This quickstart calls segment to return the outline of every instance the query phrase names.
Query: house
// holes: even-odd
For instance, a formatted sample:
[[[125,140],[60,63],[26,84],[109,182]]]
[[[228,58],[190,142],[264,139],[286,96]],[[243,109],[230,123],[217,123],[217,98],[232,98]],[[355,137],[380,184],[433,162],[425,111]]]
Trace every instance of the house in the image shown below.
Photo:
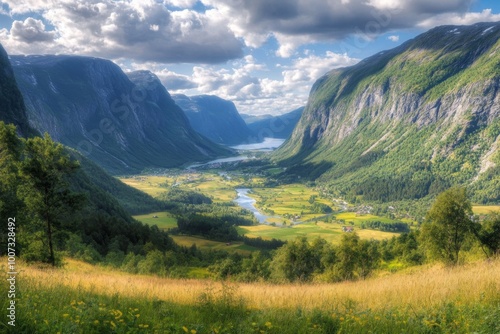
[[[349,233],[354,231],[354,227],[352,226],[342,226],[342,231],[345,232]]]

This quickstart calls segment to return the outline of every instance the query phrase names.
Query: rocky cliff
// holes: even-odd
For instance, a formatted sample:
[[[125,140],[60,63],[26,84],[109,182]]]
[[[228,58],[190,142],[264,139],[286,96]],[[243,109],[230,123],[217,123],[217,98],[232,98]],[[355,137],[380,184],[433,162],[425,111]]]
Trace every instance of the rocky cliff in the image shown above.
[[[202,137],[191,128],[187,119],[157,78],[149,72],[130,73],[130,78],[114,63],[104,59],[74,56],[12,56],[11,61],[17,81],[24,98],[30,123],[33,127],[41,132],[48,132],[55,140],[78,150],[113,174],[123,174],[139,172],[148,167],[175,167],[191,161],[202,161],[229,154],[227,150]]]
[[[309,174],[321,179],[354,196],[363,196],[379,200],[419,198],[453,184],[465,184],[474,190],[478,201],[500,201],[500,196],[492,184],[499,184],[498,179],[500,128],[500,97],[498,93],[500,82],[500,23],[481,23],[470,26],[444,26],[435,28],[394,49],[377,54],[351,67],[331,71],[314,84],[305,110],[290,139],[276,154],[276,159],[289,166],[292,174],[300,176],[307,166]],[[392,184],[400,184],[399,195],[394,197]],[[380,197],[372,192],[386,193]]]

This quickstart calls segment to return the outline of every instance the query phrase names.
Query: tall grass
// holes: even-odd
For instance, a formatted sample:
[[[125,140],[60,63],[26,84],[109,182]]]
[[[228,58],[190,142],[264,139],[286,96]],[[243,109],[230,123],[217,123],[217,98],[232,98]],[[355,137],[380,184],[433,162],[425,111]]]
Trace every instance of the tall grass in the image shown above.
[[[281,285],[259,284],[238,284],[215,282],[207,280],[178,280],[128,274],[90,265],[69,259],[65,269],[39,268],[18,263],[22,270],[18,276],[17,326],[13,332],[2,318],[0,325],[0,332],[25,333],[132,333],[147,332],[170,333],[311,333],[382,333],[500,333],[500,260],[479,262],[454,268],[427,267],[365,281],[334,284]],[[1,306],[4,311],[7,305],[2,298]],[[6,284],[1,282],[2,294]]]

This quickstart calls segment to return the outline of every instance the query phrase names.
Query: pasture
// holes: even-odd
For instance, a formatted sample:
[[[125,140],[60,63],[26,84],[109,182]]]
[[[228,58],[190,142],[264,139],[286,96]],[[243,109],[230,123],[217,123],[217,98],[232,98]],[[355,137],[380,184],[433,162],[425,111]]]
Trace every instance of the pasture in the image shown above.
[[[142,215],[137,215],[132,217],[150,226],[157,225],[159,229],[166,230],[177,227],[177,221],[175,217],[171,214],[167,212],[153,212],[153,213]]]

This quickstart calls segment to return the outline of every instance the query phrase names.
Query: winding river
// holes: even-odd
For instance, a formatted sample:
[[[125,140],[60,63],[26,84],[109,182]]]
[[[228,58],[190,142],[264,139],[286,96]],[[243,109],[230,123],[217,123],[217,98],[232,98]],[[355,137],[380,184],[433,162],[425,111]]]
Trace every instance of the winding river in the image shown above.
[[[248,192],[251,190],[247,188],[238,188],[236,189],[237,193],[237,198],[233,201],[236,203],[241,207],[248,210],[252,212],[259,222],[259,223],[263,224],[267,222],[265,221],[271,216],[267,216],[261,213],[255,206],[256,200],[248,196]]]

